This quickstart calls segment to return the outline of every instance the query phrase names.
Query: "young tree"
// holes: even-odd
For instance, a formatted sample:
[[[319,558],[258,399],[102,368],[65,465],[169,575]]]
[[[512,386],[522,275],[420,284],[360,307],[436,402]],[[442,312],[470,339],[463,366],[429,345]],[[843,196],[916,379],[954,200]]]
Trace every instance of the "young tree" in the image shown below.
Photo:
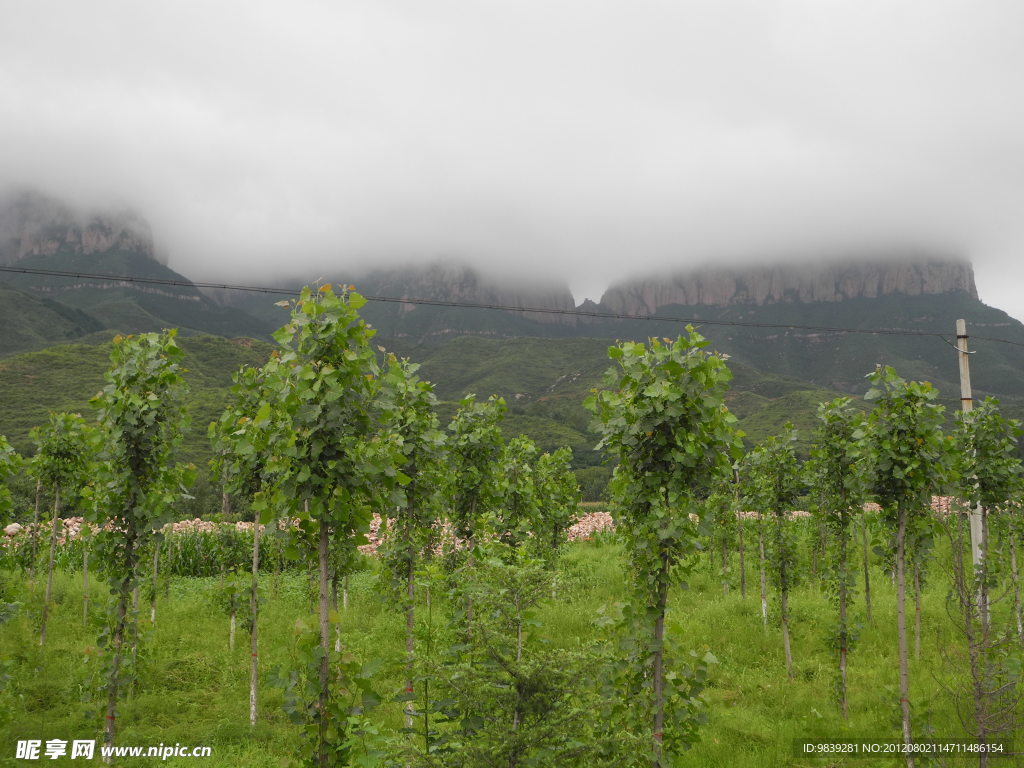
[[[146,538],[163,523],[164,504],[174,498],[173,477],[170,455],[184,425],[184,412],[181,402],[184,386],[179,367],[181,351],[174,341],[176,331],[115,337],[111,357],[112,366],[106,376],[107,384],[93,400],[105,437],[103,443],[104,475],[97,484],[102,487],[107,504],[99,511],[101,524],[109,522],[116,530],[102,532],[99,547],[115,600],[114,622],[110,637],[111,657],[107,689],[105,744],[113,744],[117,701],[123,680],[122,653],[128,621],[129,600],[136,584],[138,556]]]
[[[211,423],[208,431],[217,455],[212,467],[214,476],[222,477],[225,493],[233,493],[248,499],[254,509],[253,541],[247,624],[250,635],[250,676],[249,707],[250,725],[255,726],[258,709],[257,704],[259,671],[258,640],[260,544],[262,525],[270,523],[277,513],[273,493],[275,479],[281,467],[277,448],[285,443],[291,433],[282,428],[282,418],[276,407],[274,392],[270,385],[279,375],[277,358],[273,358],[260,369],[244,367],[234,375],[233,400],[217,422]]]
[[[525,435],[519,435],[508,442],[499,455],[497,470],[495,474],[497,490],[501,500],[496,506],[493,523],[500,540],[509,545],[517,546],[526,542],[535,531],[540,509],[540,502],[536,485],[535,468],[537,449],[532,439]]]
[[[543,553],[543,559],[553,567],[565,542],[567,529],[579,518],[580,489],[575,476],[571,469],[572,452],[570,447],[562,447],[551,453],[544,453],[537,459],[535,467],[535,484],[540,506],[540,511],[534,525],[535,540],[539,551]]]
[[[0,521],[6,520],[11,507],[11,497],[8,485],[22,465],[22,459],[10,444],[5,436],[0,435]]]
[[[300,521],[296,539],[316,559],[319,566],[319,623],[320,645],[312,660],[318,668],[318,697],[309,727],[313,761],[322,768],[339,760],[347,760],[350,712],[331,689],[331,659],[329,597],[330,545],[353,551],[368,530],[372,516],[370,503],[396,483],[408,481],[398,468],[402,462],[399,441],[379,428],[386,416],[380,412],[378,366],[370,341],[374,333],[357,315],[366,300],[357,293],[344,291],[336,295],[328,284],[314,294],[306,287],[294,307],[290,322],[274,334],[281,347],[281,376],[273,386],[294,437],[281,448],[287,452],[288,468],[280,480],[279,491]]]
[[[54,497],[46,587],[42,609],[39,645],[45,645],[48,613],[52,591],[53,573],[60,521],[62,491],[66,491],[73,499],[77,494],[78,486],[84,479],[83,474],[88,462],[90,441],[87,425],[79,414],[61,413],[50,413],[48,424],[31,430],[31,437],[37,443],[36,466],[40,478],[51,486]]]
[[[832,542],[829,550],[832,556],[827,571],[827,583],[836,603],[838,615],[835,642],[838,649],[839,703],[844,720],[848,720],[849,712],[847,690],[847,656],[851,643],[851,628],[848,611],[855,580],[851,565],[852,527],[855,517],[863,512],[864,473],[855,433],[863,429],[863,416],[852,408],[850,398],[843,397],[820,405],[817,414],[819,422],[809,465],[809,475],[818,495],[820,510]]]
[[[428,544],[437,511],[438,487],[441,479],[445,437],[435,412],[436,401],[431,384],[420,379],[416,373],[418,365],[389,356],[387,369],[383,377],[382,395],[390,400],[389,419],[385,426],[400,439],[402,459],[400,469],[409,479],[397,507],[393,510],[392,527],[383,555],[396,583],[404,594],[402,600],[406,616],[406,669],[405,696],[411,701],[414,695],[415,627],[415,576],[420,554]],[[406,709],[406,728],[412,729],[411,708]]]
[[[996,400],[988,397],[973,411],[958,413],[955,434],[955,463],[960,495],[971,507],[980,506],[982,517],[982,557],[971,579],[962,566],[962,551],[954,552],[954,582],[963,617],[963,627],[968,643],[972,708],[970,715],[978,745],[985,745],[990,737],[1012,725],[1016,698],[1006,695],[1017,687],[1006,680],[1017,676],[1008,672],[1007,659],[1001,658],[998,649],[1006,645],[1010,632],[1000,633],[992,625],[989,591],[993,567],[990,563],[992,552],[989,538],[992,515],[1009,516],[1014,512],[1013,506],[1022,489],[1022,465],[1018,452],[1018,439],[1022,433],[1020,421],[1003,417]],[[981,753],[980,765],[987,765],[987,755]]]
[[[854,431],[855,438],[861,439],[872,471],[868,486],[882,509],[886,522],[895,532],[895,551],[900,704],[907,765],[913,768],[912,736],[910,716],[909,671],[906,625],[906,561],[908,533],[920,529],[930,512],[931,491],[943,476],[948,453],[942,433],[943,407],[933,402],[938,393],[928,382],[908,382],[899,377],[891,367],[887,366],[869,374],[870,388],[864,398],[876,404],[868,419],[867,429]]]
[[[447,494],[450,500],[451,520],[455,535],[472,546],[481,518],[493,511],[501,497],[497,485],[496,468],[504,443],[499,424],[507,409],[504,399],[493,395],[484,402],[478,402],[472,394],[460,400],[458,409],[448,427],[448,457],[449,465]]]
[[[690,566],[698,543],[695,524],[689,515],[699,512],[698,500],[718,476],[727,475],[742,449],[734,418],[723,401],[731,374],[722,356],[705,351],[708,342],[690,327],[676,341],[651,339],[648,345],[628,341],[609,349],[609,356],[619,364],[606,374],[607,389],[596,392],[585,402],[594,415],[591,427],[602,436],[598,446],[605,448],[618,464],[613,482],[613,494],[621,513],[619,520],[630,553],[638,595],[643,605],[645,667],[638,676],[650,682],[649,696],[643,708],[650,716],[651,764],[654,768],[665,766],[665,746],[671,752],[682,746],[671,732],[665,744],[666,709],[664,635],[669,586]]]
[[[797,584],[798,566],[792,524],[787,515],[800,491],[800,470],[793,446],[795,435],[791,424],[787,424],[782,437],[772,436],[766,439],[748,455],[745,474],[749,478],[750,498],[759,512],[771,514],[772,526],[770,557],[773,567],[773,579],[780,598],[780,615],[787,677],[793,679],[792,658],[789,628],[788,598],[791,588]]]

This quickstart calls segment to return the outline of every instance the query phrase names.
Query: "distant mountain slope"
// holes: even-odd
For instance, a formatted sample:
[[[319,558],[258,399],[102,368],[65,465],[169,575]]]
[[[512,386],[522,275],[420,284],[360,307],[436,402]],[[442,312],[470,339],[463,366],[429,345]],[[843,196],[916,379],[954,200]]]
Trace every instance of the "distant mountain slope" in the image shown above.
[[[88,401],[103,387],[104,375],[109,366],[110,343],[106,339],[103,343],[54,345],[43,350],[13,355],[0,360],[0,386],[4,407],[0,409],[0,434],[6,435],[20,452],[33,453],[35,447],[27,435],[32,427],[44,423],[50,411],[77,411],[91,419],[93,411]],[[184,376],[190,388],[188,400],[191,412],[191,424],[184,441],[182,456],[188,460],[205,461],[210,455],[206,433],[207,425],[218,416],[227,403],[232,374],[242,365],[262,365],[269,355],[271,345],[246,339],[229,339],[212,336],[195,336],[179,339],[184,355]]]

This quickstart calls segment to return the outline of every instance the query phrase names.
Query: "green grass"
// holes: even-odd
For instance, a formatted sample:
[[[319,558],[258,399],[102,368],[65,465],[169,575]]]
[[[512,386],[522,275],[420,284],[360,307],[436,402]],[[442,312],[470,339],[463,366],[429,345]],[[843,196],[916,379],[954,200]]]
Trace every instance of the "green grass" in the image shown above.
[[[706,693],[711,720],[701,729],[701,741],[677,764],[689,766],[896,765],[892,760],[805,758],[793,754],[793,742],[799,739],[899,739],[894,591],[886,575],[877,566],[872,573],[874,623],[864,627],[849,656],[850,723],[843,723],[832,696],[836,662],[828,642],[835,609],[811,577],[791,597],[795,680],[786,679],[778,626],[761,622],[755,557],[748,553],[747,597],[741,597],[735,583],[725,596],[717,572],[702,555],[690,576],[688,587],[672,591],[667,629],[671,647],[712,652],[717,658]],[[259,725],[251,732],[247,721],[248,637],[240,628],[235,651],[228,651],[228,619],[213,606],[216,578],[182,578],[173,582],[169,599],[160,598],[155,627],[143,609],[139,684],[120,712],[118,743],[211,745],[214,755],[203,766],[278,766],[294,753],[299,736],[281,710],[281,692],[263,687]],[[35,625],[40,583],[31,594],[23,581],[13,585],[13,596],[25,607],[0,630],[0,656],[10,677],[0,692],[0,764],[23,764],[11,760],[18,738],[95,738],[99,732],[95,638],[103,620],[104,589],[94,582],[90,593],[94,606],[89,626],[82,625],[79,575],[58,572],[47,649],[38,649]],[[570,546],[564,559],[557,600],[544,602],[538,612],[541,635],[557,646],[568,646],[595,636],[594,621],[600,608],[628,598],[621,547],[611,536]],[[966,669],[960,638],[946,613],[944,578],[937,564],[923,597],[922,656],[911,661],[911,690],[915,735],[944,739],[967,739],[944,686],[962,680]],[[381,683],[385,691],[398,688],[403,647],[402,621],[387,591],[379,587],[377,568],[352,575],[350,609],[341,616],[344,640],[357,658],[385,660]],[[289,662],[294,623],[310,614],[308,577],[285,573],[275,597],[266,578],[267,599],[260,622],[262,670]],[[375,714],[388,729],[400,726],[398,704],[386,704]],[[863,620],[863,600],[855,597],[853,621]],[[167,765],[195,764],[195,760],[168,759]],[[435,597],[435,608],[443,611],[443,599]],[[907,626],[913,628],[911,601]]]

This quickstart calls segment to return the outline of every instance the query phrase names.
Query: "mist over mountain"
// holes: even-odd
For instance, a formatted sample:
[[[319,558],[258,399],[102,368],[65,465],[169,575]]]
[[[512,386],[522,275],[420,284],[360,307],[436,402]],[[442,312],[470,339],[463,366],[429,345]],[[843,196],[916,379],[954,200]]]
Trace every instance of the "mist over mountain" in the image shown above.
[[[1024,325],[980,301],[971,264],[961,257],[893,247],[888,253],[877,249],[845,259],[695,268],[677,267],[618,283],[607,290],[599,303],[587,302],[581,307],[598,316],[574,314],[575,302],[566,282],[519,270],[512,263],[489,271],[451,260],[383,267],[348,263],[322,270],[319,281],[352,286],[371,299],[361,312],[387,347],[416,359],[458,337],[567,339],[573,337],[608,340],[677,335],[690,321],[720,350],[760,371],[803,379],[817,386],[859,394],[865,373],[880,363],[894,365],[904,376],[931,380],[949,393],[956,388],[956,368],[948,344],[936,336],[877,335],[875,328],[951,335],[956,318],[966,318],[972,333],[1024,344]],[[0,355],[76,339],[101,339],[115,332],[138,332],[178,326],[184,334],[200,333],[265,339],[289,317],[280,294],[199,288],[155,258],[158,248],[143,217],[131,212],[86,213],[37,192],[5,196],[0,211],[1,266],[113,275],[105,280],[0,272],[0,317],[4,324]],[[977,357],[979,393],[1024,395],[1024,347],[981,342]],[[297,276],[273,285],[298,292],[304,281]],[[618,319],[599,315],[655,316],[645,320]],[[136,283],[117,276],[145,278]]]

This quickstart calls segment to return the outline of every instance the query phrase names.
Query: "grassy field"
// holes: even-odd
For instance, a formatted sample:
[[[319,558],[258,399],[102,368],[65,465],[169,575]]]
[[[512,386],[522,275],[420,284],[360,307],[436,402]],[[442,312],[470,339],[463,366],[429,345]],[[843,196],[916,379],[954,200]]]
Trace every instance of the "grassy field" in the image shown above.
[[[872,573],[874,623],[864,626],[849,658],[850,722],[844,724],[834,701],[835,659],[829,641],[835,611],[817,581],[809,579],[791,597],[795,680],[786,680],[779,628],[761,621],[755,556],[747,556],[747,598],[734,585],[726,596],[706,556],[700,558],[687,587],[673,591],[667,631],[684,647],[717,656],[706,695],[711,719],[701,730],[701,741],[677,763],[688,766],[861,766],[902,764],[894,760],[815,758],[799,756],[793,749],[796,740],[899,739],[894,591],[887,575],[876,567]],[[128,745],[182,744],[211,746],[211,758],[170,758],[165,765],[240,766],[281,766],[294,754],[300,736],[282,710],[281,690],[263,687],[259,725],[251,731],[248,722],[248,636],[240,628],[234,652],[228,650],[228,620],[214,604],[215,578],[175,578],[166,599],[161,591],[155,626],[143,609],[138,685],[120,711],[118,743]],[[31,592],[20,574],[7,572],[9,598],[23,603],[22,609],[0,629],[0,765],[28,765],[14,758],[17,739],[99,738],[100,728],[96,636],[104,621],[105,588],[94,581],[90,593],[94,606],[88,626],[83,626],[80,575],[57,572],[55,600],[45,652],[39,648],[35,626],[41,579]],[[915,736],[939,739],[966,739],[947,686],[962,685],[966,666],[960,638],[945,609],[945,579],[937,562],[923,598],[922,656],[910,662]],[[568,546],[557,600],[544,602],[538,613],[543,635],[554,645],[572,646],[590,638],[600,608],[627,599],[622,549],[612,536]],[[398,689],[403,648],[403,619],[380,585],[376,563],[351,577],[350,608],[341,615],[344,641],[357,657],[383,659],[382,689]],[[311,616],[308,579],[294,572],[282,574],[275,597],[268,577],[260,625],[262,670],[289,662],[295,621]],[[387,703],[376,713],[385,728],[400,728],[400,704]],[[854,622],[864,620],[864,603],[858,594],[853,611]],[[143,765],[157,758],[137,758],[126,763]]]

